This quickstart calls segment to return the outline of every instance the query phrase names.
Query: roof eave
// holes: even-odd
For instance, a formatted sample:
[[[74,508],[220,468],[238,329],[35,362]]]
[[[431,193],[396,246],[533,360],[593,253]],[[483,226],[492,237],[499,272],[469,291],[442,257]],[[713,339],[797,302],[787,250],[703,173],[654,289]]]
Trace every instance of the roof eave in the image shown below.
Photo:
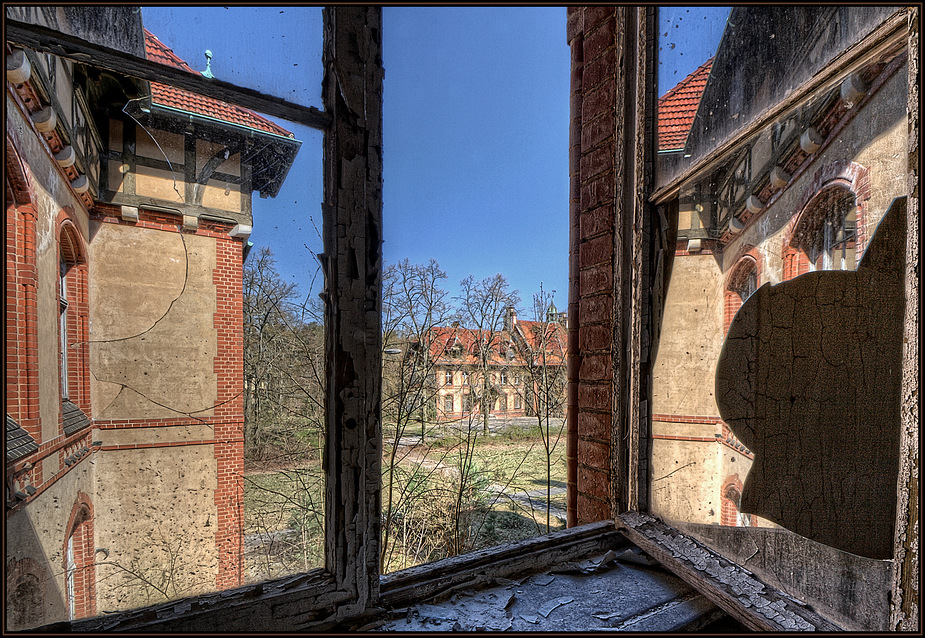
[[[250,137],[259,137],[268,139],[278,143],[282,143],[287,150],[284,162],[275,174],[276,178],[263,184],[253,183],[250,190],[259,192],[261,197],[276,197],[291,168],[302,142],[291,137],[281,135],[194,112],[161,104],[152,100],[150,108],[153,114],[158,114],[168,117],[181,117],[185,120],[190,118],[201,120],[210,125]]]

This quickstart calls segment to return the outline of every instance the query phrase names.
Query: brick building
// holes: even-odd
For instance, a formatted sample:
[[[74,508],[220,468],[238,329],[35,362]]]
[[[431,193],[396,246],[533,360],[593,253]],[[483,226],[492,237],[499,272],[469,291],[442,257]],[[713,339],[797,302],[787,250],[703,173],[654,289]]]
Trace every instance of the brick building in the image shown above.
[[[545,322],[520,320],[512,307],[507,309],[502,330],[496,331],[466,329],[457,325],[431,328],[423,341],[428,345],[430,361],[427,366],[436,389],[434,403],[435,413],[439,422],[459,420],[482,412],[482,373],[486,370],[490,378],[488,389],[492,396],[489,406],[490,414],[500,418],[534,416],[548,405],[551,417],[564,417],[565,359],[567,354],[566,313],[559,313],[550,305]],[[481,348],[489,351],[487,357],[478,357]]]
[[[242,583],[242,475],[243,457],[242,266],[252,222],[251,192],[275,196],[300,145],[287,130],[246,109],[156,82],[144,82],[28,49],[7,47],[6,99],[7,307],[6,371],[7,589],[8,628],[13,629],[144,605],[159,600],[237,586]],[[20,14],[51,26],[94,29],[93,19],[119,25],[108,37],[122,51],[195,73],[125,8],[57,14],[21,7]]]
[[[901,156],[905,126],[905,56],[896,45],[807,97],[725,157],[723,163],[681,184],[678,202],[678,233],[662,324],[663,335],[653,371],[653,471],[657,477],[672,472],[652,495],[654,509],[668,519],[700,524],[776,526],[787,522],[783,515],[770,519],[740,513],[740,503],[755,456],[721,416],[713,382],[721,348],[738,310],[762,286],[775,287],[810,272],[857,271],[885,213],[905,192],[905,166]],[[716,55],[659,100],[659,149],[667,161],[661,172],[670,173],[680,160],[693,162],[710,148],[706,132],[721,129],[737,110],[727,97],[738,89],[730,86],[742,48],[752,36],[744,25],[755,19],[749,9],[732,10],[730,26]],[[800,403],[813,381],[792,379],[794,411],[806,410]],[[778,54],[799,59],[807,44],[786,44]],[[896,467],[892,452],[884,452],[878,461],[882,467]],[[793,19],[811,24],[826,17],[800,14]],[[881,388],[884,401],[892,403],[896,389]],[[812,281],[826,281],[825,275],[815,274]],[[810,491],[808,483],[794,489]],[[861,412],[860,403],[850,409]]]

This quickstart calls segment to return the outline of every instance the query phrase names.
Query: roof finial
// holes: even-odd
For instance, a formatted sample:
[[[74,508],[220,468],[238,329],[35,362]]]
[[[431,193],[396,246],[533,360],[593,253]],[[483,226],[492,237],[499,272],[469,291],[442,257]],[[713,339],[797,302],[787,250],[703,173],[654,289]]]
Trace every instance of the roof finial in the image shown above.
[[[214,77],[211,71],[211,60],[213,56],[212,52],[206,49],[204,53],[207,61],[206,69],[203,71],[201,71],[201,75],[212,80]]]

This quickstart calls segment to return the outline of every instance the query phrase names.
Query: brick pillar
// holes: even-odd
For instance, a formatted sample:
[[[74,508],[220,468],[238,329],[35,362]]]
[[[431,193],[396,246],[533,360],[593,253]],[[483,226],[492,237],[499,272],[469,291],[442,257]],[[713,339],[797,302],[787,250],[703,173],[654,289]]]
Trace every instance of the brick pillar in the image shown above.
[[[605,520],[644,501],[637,479],[645,473],[644,457],[645,441],[645,381],[639,373],[646,360],[641,351],[648,346],[643,327],[644,277],[652,275],[644,242],[651,241],[643,196],[651,187],[651,110],[650,97],[651,64],[649,60],[653,23],[651,10],[609,6],[589,6],[568,9],[568,39],[572,53],[570,152],[570,237],[568,482],[569,486],[569,525]]]
[[[578,525],[577,504],[577,467],[578,432],[577,428],[579,380],[578,375],[581,359],[579,348],[579,243],[580,175],[579,171],[581,124],[583,30],[583,11],[580,7],[567,7],[567,38],[571,51],[570,92],[569,196],[569,268],[567,372],[567,406],[566,419],[567,425],[566,452],[567,474],[567,527]]]
[[[610,518],[611,447],[613,371],[611,353],[613,340],[615,171],[617,9],[613,7],[569,8],[568,26],[572,53],[570,153],[571,198],[570,203],[570,348],[570,405],[579,409],[569,409],[569,440],[573,443],[570,483],[570,524],[582,524]]]
[[[219,590],[240,586],[243,582],[243,468],[244,446],[243,387],[243,314],[242,280],[243,274],[242,242],[230,239],[218,239],[216,243],[216,266],[213,277],[216,287],[217,310],[215,316],[218,344],[215,366],[218,388],[217,404],[214,414],[214,451],[217,468],[217,482],[215,493],[218,520],[216,534],[216,546],[219,558],[216,586]]]

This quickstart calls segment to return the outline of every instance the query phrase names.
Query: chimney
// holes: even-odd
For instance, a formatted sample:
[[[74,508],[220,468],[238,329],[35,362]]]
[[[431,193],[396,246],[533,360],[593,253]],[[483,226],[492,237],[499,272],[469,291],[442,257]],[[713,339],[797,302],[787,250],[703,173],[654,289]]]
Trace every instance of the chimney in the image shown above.
[[[513,331],[513,327],[517,324],[517,316],[515,308],[512,306],[506,307],[506,312],[504,322],[504,330],[511,332]]]

